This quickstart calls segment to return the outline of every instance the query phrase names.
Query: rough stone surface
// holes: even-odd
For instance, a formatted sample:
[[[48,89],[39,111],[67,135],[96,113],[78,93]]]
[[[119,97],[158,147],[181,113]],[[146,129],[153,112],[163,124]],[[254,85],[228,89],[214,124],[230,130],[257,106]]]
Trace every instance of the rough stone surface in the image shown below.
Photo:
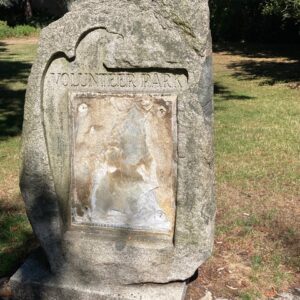
[[[74,1],[71,12],[42,30],[37,57],[30,76],[26,98],[23,134],[21,179],[20,184],[28,216],[35,232],[47,256],[52,272],[82,282],[88,282],[92,285],[98,282],[121,284],[164,283],[186,279],[192,276],[201,263],[209,257],[212,251],[215,213],[212,135],[212,101],[211,46],[208,6],[207,0],[151,0],[129,1],[122,0],[96,1]],[[109,151],[94,175],[89,172],[89,166],[72,161],[76,155],[98,147],[84,148],[78,152],[79,142],[74,144],[74,133],[71,129],[72,120],[80,124],[92,124],[87,119],[82,122],[71,113],[70,100],[74,94],[94,94],[100,102],[101,94],[121,96],[123,103],[120,107],[120,125],[127,120],[131,125],[123,125],[123,133],[128,135],[127,144],[122,142],[122,134],[115,134],[117,144],[108,145],[113,137],[113,131],[99,147],[113,148],[116,152]],[[137,107],[135,116],[128,113],[128,97],[134,94],[135,99],[144,94],[145,108],[155,106],[158,114],[155,118]],[[87,193],[74,200],[73,184],[84,171],[88,173]],[[102,124],[97,120],[94,129],[89,128],[96,137],[90,139],[91,143],[98,140],[101,135],[109,126],[109,121]],[[125,174],[132,184],[112,180],[113,188],[108,184],[112,174],[116,177],[117,172]],[[146,213],[159,223],[151,221],[140,226],[141,216]],[[134,203],[141,203],[146,199],[150,200],[148,209],[139,211],[140,206],[135,207]],[[136,199],[130,199],[122,192],[128,188],[135,191]],[[167,99],[176,99],[176,110],[166,108]],[[110,206],[104,207],[105,200],[118,198],[124,204],[110,202]],[[109,216],[97,215],[99,207],[110,212]],[[80,135],[77,127],[76,138],[84,138],[87,131]],[[158,124],[159,116],[167,113],[164,121]],[[102,104],[97,103],[94,110],[102,109]],[[115,164],[117,159],[122,159],[117,169]],[[141,192],[146,190],[148,194],[141,197]],[[169,128],[176,120],[176,128]],[[92,226],[98,223],[108,227]],[[136,143],[140,147],[130,150]],[[117,198],[112,197],[112,192],[118,194]],[[134,122],[133,131],[128,130]],[[117,116],[106,116],[112,120]],[[100,179],[104,169],[106,175]],[[108,107],[108,114],[114,108]],[[93,196],[96,204],[93,209]],[[115,222],[108,221],[110,216]]]
[[[69,278],[62,278],[56,275],[51,274],[45,258],[42,253],[36,253],[31,256],[11,279],[10,284],[15,292],[12,300],[43,300],[47,299],[56,300],[130,300],[150,300],[154,299],[169,300],[184,300],[186,285],[185,283],[172,283],[164,285],[154,284],[139,285],[135,286],[96,285],[92,285],[88,282],[84,282],[80,283]]]
[[[282,300],[300,300],[300,294],[299,289],[295,289],[292,291],[281,293],[278,295],[279,296],[273,299]]]
[[[210,291],[206,291],[206,292],[205,296],[200,299],[201,300],[213,300],[213,297],[211,292]]]

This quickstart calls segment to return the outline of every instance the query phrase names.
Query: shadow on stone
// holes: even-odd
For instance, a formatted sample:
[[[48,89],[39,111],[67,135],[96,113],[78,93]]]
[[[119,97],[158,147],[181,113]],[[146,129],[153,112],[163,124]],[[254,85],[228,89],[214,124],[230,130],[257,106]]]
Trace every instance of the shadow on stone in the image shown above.
[[[21,176],[23,179],[21,185],[22,189],[31,194],[31,199],[33,199],[30,204],[26,203],[27,211],[30,211],[29,216],[31,224],[39,224],[39,226],[33,226],[36,236],[41,242],[44,249],[38,248],[32,252],[25,262],[10,279],[10,284],[14,293],[12,299],[37,300],[59,299],[70,300],[78,299],[82,300],[91,299],[95,300],[110,299],[149,299],[146,297],[157,299],[177,299],[178,295],[185,295],[186,284],[183,282],[171,282],[167,284],[152,283],[134,284],[119,284],[115,282],[103,282],[99,279],[99,270],[97,270],[97,266],[92,264],[89,258],[81,257],[76,257],[72,258],[72,264],[66,263],[63,250],[65,241],[61,237],[62,232],[58,225],[60,213],[57,203],[57,199],[51,196],[48,184],[44,182],[40,174],[31,174],[31,181],[26,181],[26,175]],[[125,247],[130,247],[129,243],[131,239],[130,231],[119,230],[115,230],[110,238],[106,236],[115,246],[116,251],[119,255],[118,261],[126,260],[126,264],[131,265],[137,259],[133,254],[129,257],[122,252]],[[114,268],[114,263],[110,262],[112,266],[111,271],[116,277],[125,277],[122,273],[118,274],[118,270]],[[75,260],[84,262],[85,263],[76,265]],[[90,238],[94,239],[93,235],[90,231]],[[39,179],[38,184],[32,182]],[[98,238],[101,238],[97,232]],[[106,267],[103,272],[107,271]],[[82,267],[84,264],[86,268]]]

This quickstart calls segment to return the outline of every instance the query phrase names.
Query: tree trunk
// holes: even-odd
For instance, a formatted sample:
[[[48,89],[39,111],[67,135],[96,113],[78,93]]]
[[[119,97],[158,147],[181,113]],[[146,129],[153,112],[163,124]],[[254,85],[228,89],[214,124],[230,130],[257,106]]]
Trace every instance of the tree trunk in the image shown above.
[[[24,14],[26,21],[29,21],[32,17],[32,9],[31,0],[25,0],[24,7]]]

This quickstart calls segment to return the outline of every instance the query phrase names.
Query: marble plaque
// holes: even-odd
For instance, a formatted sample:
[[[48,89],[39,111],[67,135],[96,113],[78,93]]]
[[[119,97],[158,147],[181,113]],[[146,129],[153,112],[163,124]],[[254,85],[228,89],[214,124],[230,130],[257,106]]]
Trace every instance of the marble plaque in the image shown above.
[[[86,225],[113,228],[124,228],[132,230],[169,233],[173,232],[175,218],[176,170],[176,95],[164,94],[122,94],[86,93],[72,92],[70,98],[71,134],[73,139],[72,170],[71,225]]]

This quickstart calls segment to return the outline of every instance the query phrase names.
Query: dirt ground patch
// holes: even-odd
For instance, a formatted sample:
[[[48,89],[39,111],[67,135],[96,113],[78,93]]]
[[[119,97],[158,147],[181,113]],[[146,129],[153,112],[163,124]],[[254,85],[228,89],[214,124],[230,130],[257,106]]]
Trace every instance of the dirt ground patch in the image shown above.
[[[0,42],[4,43],[8,45],[24,45],[29,44],[34,45],[32,44],[37,44],[39,37],[35,36],[31,37],[17,38],[9,38],[0,40]]]
[[[199,268],[199,277],[189,285],[187,300],[198,300],[205,295],[205,290],[211,291],[214,296],[230,299],[268,299],[270,295],[274,296],[278,293],[300,286],[300,273],[298,268],[299,264],[300,234],[300,217],[299,200],[291,195],[265,195],[266,202],[262,204],[259,200],[264,194],[263,190],[243,192],[223,184],[219,188],[218,194],[219,206],[217,217],[217,232],[215,241],[213,257]],[[276,206],[277,212],[272,211],[270,216],[269,206]]]

